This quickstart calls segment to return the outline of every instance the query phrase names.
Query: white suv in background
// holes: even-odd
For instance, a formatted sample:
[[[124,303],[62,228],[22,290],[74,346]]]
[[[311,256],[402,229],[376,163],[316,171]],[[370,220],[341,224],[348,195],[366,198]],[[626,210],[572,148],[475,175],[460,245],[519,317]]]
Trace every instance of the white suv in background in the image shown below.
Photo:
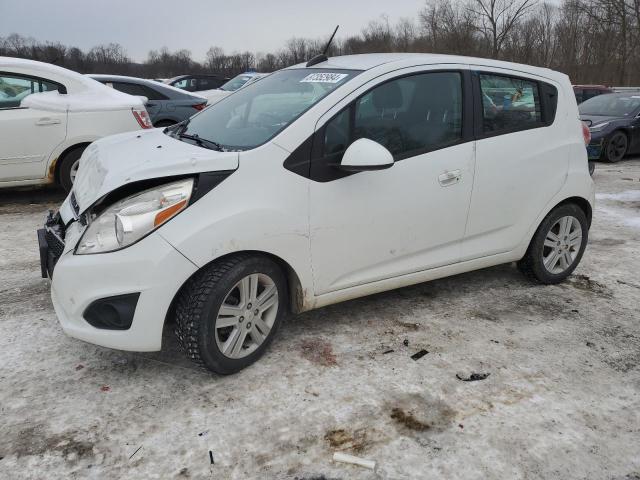
[[[52,300],[63,329],[71,336],[111,348],[145,351],[160,349],[164,320],[174,323],[178,340],[190,358],[211,370],[228,375],[254,362],[270,343],[286,311],[300,312],[386,290],[513,261],[530,279],[546,284],[561,282],[576,268],[586,247],[594,200],[594,183],[589,175],[585,139],[569,77],[547,69],[477,58],[420,54],[375,54],[316,59],[275,73],[213,105],[182,124],[167,129],[119,135],[95,142],[85,151],[72,193],[39,233],[43,275],[52,276]]]
[[[16,58],[0,57],[0,188],[57,182],[67,190],[71,188],[82,152],[93,141],[108,135],[152,127],[142,99],[118,92],[78,73],[46,63]]]

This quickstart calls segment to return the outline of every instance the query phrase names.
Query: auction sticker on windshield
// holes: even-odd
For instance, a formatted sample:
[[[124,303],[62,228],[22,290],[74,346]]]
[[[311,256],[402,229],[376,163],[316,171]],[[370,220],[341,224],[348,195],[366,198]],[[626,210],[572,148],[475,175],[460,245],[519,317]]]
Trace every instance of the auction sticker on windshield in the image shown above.
[[[303,78],[299,83],[337,83],[339,82],[348,76],[348,74],[334,73],[330,73],[324,72],[322,73],[316,73],[310,74]]]

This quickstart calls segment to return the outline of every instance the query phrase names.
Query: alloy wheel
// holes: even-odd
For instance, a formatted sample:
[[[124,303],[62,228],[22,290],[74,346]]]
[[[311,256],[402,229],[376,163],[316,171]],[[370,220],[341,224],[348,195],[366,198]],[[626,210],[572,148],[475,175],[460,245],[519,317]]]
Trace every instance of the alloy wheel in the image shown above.
[[[69,176],[72,184],[75,182],[75,178],[76,178],[79,166],[79,160],[78,158],[72,165],[69,172]]]
[[[259,273],[254,273],[244,277],[228,292],[218,312],[215,324],[215,338],[217,346],[221,353],[228,358],[237,359],[248,356],[258,348],[268,337],[276,319],[278,311],[278,290],[276,284],[269,276]]]
[[[553,274],[561,274],[572,266],[579,254],[582,243],[582,229],[579,221],[575,217],[569,216],[564,216],[557,220],[552,226],[545,238],[543,250],[543,263],[547,271]]]
[[[622,133],[618,132],[611,138],[607,146],[607,158],[609,161],[616,162],[622,159],[626,152],[627,148],[627,137]]]

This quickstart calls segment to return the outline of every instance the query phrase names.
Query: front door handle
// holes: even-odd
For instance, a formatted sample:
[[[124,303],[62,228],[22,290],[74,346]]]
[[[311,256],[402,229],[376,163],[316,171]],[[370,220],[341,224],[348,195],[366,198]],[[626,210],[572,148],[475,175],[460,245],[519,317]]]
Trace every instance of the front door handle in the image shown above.
[[[459,182],[461,178],[461,170],[454,170],[452,171],[446,171],[440,175],[439,175],[438,179],[441,186],[448,186],[453,185]]]
[[[43,117],[36,121],[36,125],[41,126],[59,124],[61,123],[61,120],[57,118]]]

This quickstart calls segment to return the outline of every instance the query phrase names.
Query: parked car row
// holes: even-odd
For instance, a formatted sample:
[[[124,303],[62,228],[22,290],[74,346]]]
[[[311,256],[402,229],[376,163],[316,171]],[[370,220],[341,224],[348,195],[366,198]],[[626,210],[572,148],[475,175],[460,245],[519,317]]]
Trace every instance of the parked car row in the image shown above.
[[[0,187],[43,184],[57,182],[69,191],[78,171],[79,160],[83,152],[90,143],[102,137],[135,130],[152,128],[152,124],[142,99],[111,89],[88,77],[54,65],[16,58],[0,57]]]
[[[55,183],[69,191],[78,172],[80,156],[91,142],[106,136],[138,129],[163,128],[186,120],[203,109],[263,76],[253,71],[230,79],[215,75],[185,75],[162,82],[118,75],[83,75],[51,64],[16,58],[0,57],[0,188]]]

